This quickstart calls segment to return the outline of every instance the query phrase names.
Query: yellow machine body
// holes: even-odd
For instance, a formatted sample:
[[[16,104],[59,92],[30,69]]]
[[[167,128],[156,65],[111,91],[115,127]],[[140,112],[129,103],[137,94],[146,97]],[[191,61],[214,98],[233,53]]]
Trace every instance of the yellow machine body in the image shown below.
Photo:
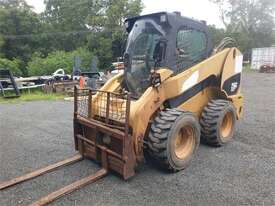
[[[189,92],[186,97],[182,97],[183,101],[175,105],[179,108],[190,111],[196,114],[199,118],[203,109],[211,99],[216,99],[218,98],[231,100],[236,109],[237,117],[239,120],[242,116],[243,110],[243,98],[240,86],[237,87],[234,95],[230,95],[227,91],[224,90],[224,84],[228,79],[241,74],[241,67],[242,55],[237,48],[228,48],[218,53],[177,75],[173,75],[173,72],[167,68],[163,68],[157,71],[161,77],[161,85],[157,88],[149,87],[139,99],[131,101],[131,108],[130,112],[129,125],[132,129],[133,146],[137,160],[140,161],[143,159],[143,140],[146,134],[150,119],[154,117],[154,113],[164,108],[167,101]],[[116,92],[120,90],[123,74],[119,74],[108,81],[101,89],[104,91]],[[208,78],[210,82],[206,82]],[[214,81],[217,83],[215,86]]]

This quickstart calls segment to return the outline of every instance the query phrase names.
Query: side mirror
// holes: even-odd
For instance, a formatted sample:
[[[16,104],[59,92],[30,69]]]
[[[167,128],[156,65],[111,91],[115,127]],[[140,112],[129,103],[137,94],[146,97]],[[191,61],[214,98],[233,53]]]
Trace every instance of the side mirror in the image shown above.
[[[165,39],[160,39],[156,45],[155,50],[154,48],[153,58],[155,62],[156,65],[162,61],[165,57],[166,50],[167,44],[167,40]]]

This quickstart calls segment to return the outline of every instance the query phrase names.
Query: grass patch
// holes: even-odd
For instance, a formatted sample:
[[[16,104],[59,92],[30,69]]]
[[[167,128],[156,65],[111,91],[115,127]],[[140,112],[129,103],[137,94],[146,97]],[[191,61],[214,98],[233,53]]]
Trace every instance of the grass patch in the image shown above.
[[[0,103],[15,103],[31,101],[46,100],[58,100],[63,99],[67,96],[63,94],[58,94],[54,93],[48,94],[43,93],[41,90],[33,90],[29,93],[26,91],[21,92],[21,96],[18,98],[3,98],[1,95],[0,99]],[[6,94],[9,95],[11,94]]]

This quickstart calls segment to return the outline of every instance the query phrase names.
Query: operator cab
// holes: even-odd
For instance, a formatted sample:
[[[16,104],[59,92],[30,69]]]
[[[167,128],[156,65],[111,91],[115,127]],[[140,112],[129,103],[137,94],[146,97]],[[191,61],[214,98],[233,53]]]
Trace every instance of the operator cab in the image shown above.
[[[162,67],[166,67],[172,70],[176,74],[207,58],[211,55],[213,48],[212,41],[209,34],[208,28],[205,23],[181,16],[178,12],[173,13],[161,12],[158,13],[130,18],[125,21],[125,25],[126,29],[129,34],[124,56],[125,72],[125,82],[128,90],[137,97],[141,96],[150,85],[150,81],[149,77],[152,69],[156,69]]]

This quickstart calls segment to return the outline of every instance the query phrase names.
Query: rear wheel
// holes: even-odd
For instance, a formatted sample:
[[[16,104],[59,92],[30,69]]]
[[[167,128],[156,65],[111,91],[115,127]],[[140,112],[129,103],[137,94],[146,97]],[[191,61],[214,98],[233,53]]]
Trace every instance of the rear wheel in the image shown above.
[[[206,107],[204,108],[200,121],[201,127],[202,141],[210,145],[215,146],[221,146],[225,144],[232,139],[234,132],[235,129],[236,115],[235,109],[231,102],[224,100],[218,99],[220,100],[214,100],[210,101]]]
[[[148,138],[148,152],[151,157],[162,167],[169,170],[176,171],[186,168],[193,156],[198,147],[200,139],[200,127],[198,122],[195,116],[190,112],[185,111],[178,109],[167,109],[164,111],[160,112],[153,122],[151,126]]]

